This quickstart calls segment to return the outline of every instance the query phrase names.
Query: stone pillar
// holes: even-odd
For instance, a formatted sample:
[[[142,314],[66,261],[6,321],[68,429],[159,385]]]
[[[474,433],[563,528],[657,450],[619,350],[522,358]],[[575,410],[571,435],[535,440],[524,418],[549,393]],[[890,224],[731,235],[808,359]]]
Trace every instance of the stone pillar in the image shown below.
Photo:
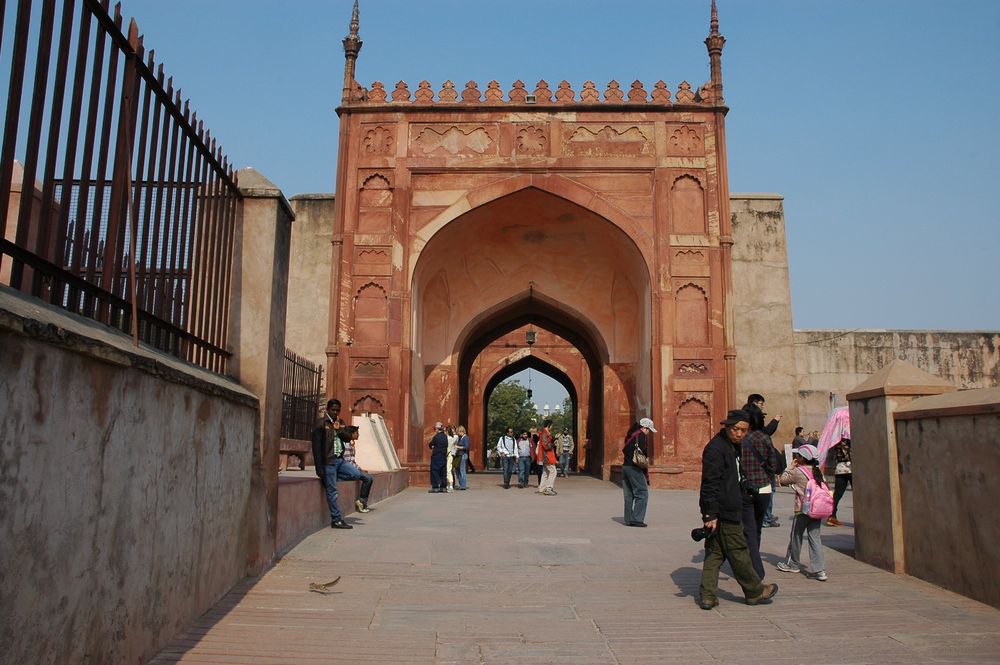
[[[265,177],[251,168],[243,168],[238,175],[239,188],[244,198],[237,216],[234,238],[232,309],[229,345],[233,353],[231,372],[234,378],[259,397],[261,421],[258,443],[255,448],[251,476],[251,497],[245,522],[248,541],[248,573],[259,574],[270,563],[275,553],[279,448],[290,240],[294,213],[280,190]]]
[[[874,374],[848,394],[852,441],[852,459],[856,554],[857,559],[896,573],[905,573],[904,540],[896,435],[893,413],[902,406],[919,397],[955,391],[955,387],[944,380],[921,370],[901,360],[896,360]]]

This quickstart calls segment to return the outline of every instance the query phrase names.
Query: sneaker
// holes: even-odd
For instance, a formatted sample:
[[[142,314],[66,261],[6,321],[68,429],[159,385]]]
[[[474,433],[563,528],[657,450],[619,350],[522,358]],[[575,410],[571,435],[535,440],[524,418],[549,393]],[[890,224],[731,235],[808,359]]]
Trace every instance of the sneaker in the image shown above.
[[[710,610],[718,606],[718,599],[704,599],[704,598],[700,601],[699,606],[704,610]]]
[[[455,490],[451,487],[447,487],[449,488],[446,488],[446,493],[453,493],[454,491]]]
[[[356,510],[361,513],[367,513],[371,511],[364,502],[363,500],[359,499],[355,501]]]
[[[550,496],[554,496],[558,494],[554,489],[547,489],[542,493]]]
[[[762,526],[765,528],[772,528],[780,526],[780,521],[776,519],[772,519],[763,522]]]
[[[782,561],[776,564],[776,568],[781,572],[794,573],[800,573],[800,568],[796,566],[787,563]]]
[[[764,584],[762,593],[758,596],[752,597],[746,597],[745,601],[747,605],[753,606],[763,603],[768,603],[777,594],[778,590],[777,584]]]
[[[331,528],[340,529],[353,529],[353,526],[347,523],[342,519],[341,520],[331,521]]]
[[[828,580],[828,577],[825,571],[820,571],[811,576],[816,580],[824,582]]]
[[[627,526],[634,527],[639,527],[643,528],[647,527],[647,524],[643,522],[639,521],[632,521],[634,522],[629,522],[628,521]]]

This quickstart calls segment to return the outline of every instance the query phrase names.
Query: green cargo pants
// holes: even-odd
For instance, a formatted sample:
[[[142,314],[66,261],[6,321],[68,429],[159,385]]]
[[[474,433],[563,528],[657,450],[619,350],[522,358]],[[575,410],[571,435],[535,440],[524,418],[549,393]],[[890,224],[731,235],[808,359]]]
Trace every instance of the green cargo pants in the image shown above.
[[[737,522],[727,522],[720,519],[715,533],[706,540],[706,551],[700,587],[701,602],[717,600],[719,573],[723,561],[728,560],[737,581],[741,586],[746,597],[755,597],[761,595],[763,588],[761,580],[753,569],[748,546],[742,524]]]

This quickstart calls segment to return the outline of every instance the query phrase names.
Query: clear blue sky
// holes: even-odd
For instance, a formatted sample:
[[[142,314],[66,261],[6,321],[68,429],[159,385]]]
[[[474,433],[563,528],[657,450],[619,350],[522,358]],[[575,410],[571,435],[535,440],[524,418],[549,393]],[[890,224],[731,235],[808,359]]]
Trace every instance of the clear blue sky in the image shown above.
[[[723,56],[731,191],[784,194],[795,326],[801,328],[861,328],[1000,329],[1000,234],[997,108],[1000,96],[1000,3],[993,0],[719,0],[721,31],[728,39]],[[347,31],[352,1],[303,0],[281,3],[246,0],[124,0],[124,13],[136,17],[147,40],[236,164],[255,166],[289,194],[332,190],[336,157],[337,115],[343,69],[342,40]],[[500,80],[506,90],[518,77],[531,85],[543,77],[553,86],[565,78],[578,90],[586,79],[602,88],[612,77],[625,85],[633,80],[702,83],[709,78],[704,38],[708,32],[709,0],[361,0],[360,83],[431,83]]]

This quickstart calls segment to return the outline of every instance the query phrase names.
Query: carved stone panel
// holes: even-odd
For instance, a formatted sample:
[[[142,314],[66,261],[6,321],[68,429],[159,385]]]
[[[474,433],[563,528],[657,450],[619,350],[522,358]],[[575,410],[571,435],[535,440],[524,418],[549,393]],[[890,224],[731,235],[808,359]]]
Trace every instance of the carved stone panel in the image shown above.
[[[498,127],[494,124],[479,125],[478,124],[419,124],[410,126],[410,154],[417,156],[425,155],[485,157],[498,155]]]
[[[361,155],[364,157],[388,157],[394,155],[394,147],[395,139],[392,125],[386,126],[366,124],[363,128],[361,135]]]
[[[672,251],[671,271],[674,275],[681,276],[694,276],[705,277],[709,276],[710,272],[708,253],[708,248],[693,247],[689,248],[680,248]]]
[[[666,148],[668,156],[705,156],[704,126],[700,124],[683,124],[667,123],[667,143]]]
[[[707,346],[709,342],[709,323],[708,288],[707,284],[692,281],[684,283],[675,284],[675,342],[681,346]]]
[[[355,246],[354,251],[354,273],[357,275],[390,276],[392,271],[391,260],[391,247],[385,246]]]
[[[672,232],[676,234],[705,234],[707,230],[707,221],[704,190],[700,181],[692,175],[684,175],[679,177],[673,182],[670,192],[670,216]]]
[[[515,135],[514,150],[516,155],[537,156],[545,156],[548,152],[549,141],[548,132],[548,124],[519,124],[515,126]]]
[[[567,155],[595,157],[633,157],[653,154],[652,126],[623,124],[599,124],[571,125],[563,126],[563,153]]]

